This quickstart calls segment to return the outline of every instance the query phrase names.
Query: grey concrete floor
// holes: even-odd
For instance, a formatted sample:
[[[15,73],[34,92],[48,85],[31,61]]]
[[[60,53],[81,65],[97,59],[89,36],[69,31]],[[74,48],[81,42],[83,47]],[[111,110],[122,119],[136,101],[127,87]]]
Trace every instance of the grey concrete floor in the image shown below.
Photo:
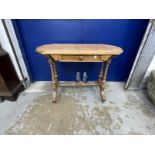
[[[68,87],[58,89],[58,97],[56,105],[51,103],[51,86],[50,82],[36,82],[31,85],[27,90],[21,93],[16,102],[12,102],[6,100],[0,103],[0,134],[29,134],[88,134],[155,134],[155,106],[147,99],[147,95],[144,90],[138,91],[125,91],[123,88],[125,83],[115,82],[107,82],[105,91],[107,98],[106,102],[102,103],[100,99],[99,88],[97,87],[74,88]]]

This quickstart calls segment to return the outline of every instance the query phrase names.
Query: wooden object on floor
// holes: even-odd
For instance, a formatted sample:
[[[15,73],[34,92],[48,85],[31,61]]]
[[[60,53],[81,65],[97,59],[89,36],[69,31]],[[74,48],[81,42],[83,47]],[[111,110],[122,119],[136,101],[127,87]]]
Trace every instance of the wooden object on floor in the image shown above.
[[[1,100],[6,99],[12,100],[16,100],[17,97],[20,91],[24,90],[24,88],[22,84],[18,78],[16,72],[9,56],[6,52],[1,49],[0,50],[0,96]]]
[[[123,51],[120,47],[112,46],[113,45],[99,44],[50,44],[46,45],[43,45],[37,48],[36,51],[41,54],[45,55],[48,58],[51,69],[52,83],[52,102],[56,102],[56,91],[58,86],[76,86],[99,85],[100,87],[100,92],[102,101],[106,100],[104,91],[108,68],[112,58],[122,53]],[[66,85],[60,84],[59,85],[57,72],[56,70],[56,66],[55,62],[57,61],[64,62],[102,62],[101,68],[98,81],[93,84],[80,82],[76,82],[75,84],[70,84]]]

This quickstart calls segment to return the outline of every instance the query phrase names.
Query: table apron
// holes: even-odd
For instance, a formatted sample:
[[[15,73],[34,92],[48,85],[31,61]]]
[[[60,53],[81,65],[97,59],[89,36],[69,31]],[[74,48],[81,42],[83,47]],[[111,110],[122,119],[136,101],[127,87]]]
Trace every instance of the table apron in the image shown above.
[[[55,61],[68,62],[100,62],[107,61],[113,56],[111,55],[50,55]]]

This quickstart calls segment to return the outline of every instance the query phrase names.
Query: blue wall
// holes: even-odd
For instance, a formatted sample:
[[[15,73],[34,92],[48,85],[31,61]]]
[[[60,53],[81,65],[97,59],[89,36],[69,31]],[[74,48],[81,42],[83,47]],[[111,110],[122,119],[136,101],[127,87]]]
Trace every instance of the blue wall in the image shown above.
[[[126,81],[130,71],[137,52],[139,46],[147,26],[148,20],[101,20],[87,20],[81,19],[79,20],[14,20],[14,24],[16,29],[19,33],[19,38],[23,46],[24,52],[29,70],[33,81],[51,80],[50,69],[46,58],[43,56],[35,52],[36,47],[44,44],[55,43],[100,43],[111,44],[122,47],[124,50],[123,54],[113,59],[109,69],[108,80],[113,81]],[[83,72],[87,70],[89,80],[93,80],[96,79],[100,68],[101,63],[57,63],[58,72],[59,76],[59,80],[75,80],[75,75],[77,71]]]

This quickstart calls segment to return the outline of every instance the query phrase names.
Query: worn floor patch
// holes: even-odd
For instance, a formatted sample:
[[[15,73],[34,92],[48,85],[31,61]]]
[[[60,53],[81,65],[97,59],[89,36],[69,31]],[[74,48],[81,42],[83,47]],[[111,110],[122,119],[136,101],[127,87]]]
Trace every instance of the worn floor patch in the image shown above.
[[[80,89],[74,88],[70,88],[68,89],[64,88],[59,92],[58,101],[55,105],[51,103],[51,93],[47,93],[41,94],[36,98],[31,106],[17,122],[10,128],[4,133],[9,134],[44,134],[54,134],[58,135],[75,134],[155,134],[155,125],[154,127],[155,119],[155,115],[154,111],[151,111],[151,106],[149,107],[141,100],[136,96],[131,93],[127,95],[121,96],[122,100],[119,101],[120,93],[119,91],[111,90],[108,93],[108,88],[107,90],[108,96],[113,96],[108,98],[106,102],[102,103],[96,89],[84,88]]]

